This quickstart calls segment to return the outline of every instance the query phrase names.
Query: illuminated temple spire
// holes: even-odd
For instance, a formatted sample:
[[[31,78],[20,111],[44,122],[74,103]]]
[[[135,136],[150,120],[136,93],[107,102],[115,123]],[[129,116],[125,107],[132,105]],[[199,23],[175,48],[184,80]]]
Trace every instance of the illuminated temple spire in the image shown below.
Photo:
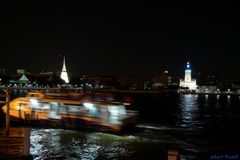
[[[65,62],[65,55],[63,58],[63,66],[61,74],[60,78],[61,76],[61,79],[65,81],[65,83],[69,83],[69,79],[68,76]]]

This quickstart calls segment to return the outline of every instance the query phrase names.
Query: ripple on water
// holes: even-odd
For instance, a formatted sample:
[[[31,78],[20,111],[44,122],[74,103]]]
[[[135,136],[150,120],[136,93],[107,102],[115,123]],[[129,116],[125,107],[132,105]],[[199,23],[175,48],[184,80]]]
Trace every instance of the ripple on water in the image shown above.
[[[108,158],[113,159],[119,157],[123,157],[128,154],[133,153],[127,147],[129,143],[137,139],[133,136],[125,136],[127,137],[103,133],[89,133],[76,131],[72,131],[57,129],[46,130],[44,129],[32,129],[31,134],[31,148],[30,152],[35,158],[33,159],[46,159],[56,157],[60,158],[59,155],[61,152],[61,159],[70,159],[74,158],[89,159],[95,159],[99,157]]]

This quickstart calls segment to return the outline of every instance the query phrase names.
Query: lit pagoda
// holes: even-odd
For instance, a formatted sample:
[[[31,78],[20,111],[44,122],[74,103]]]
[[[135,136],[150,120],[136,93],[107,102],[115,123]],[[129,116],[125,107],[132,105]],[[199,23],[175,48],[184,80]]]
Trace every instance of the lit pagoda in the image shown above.
[[[61,74],[60,78],[61,76],[61,79],[65,81],[65,83],[69,83],[68,73],[67,72],[65,60],[65,55],[63,58],[63,66]]]

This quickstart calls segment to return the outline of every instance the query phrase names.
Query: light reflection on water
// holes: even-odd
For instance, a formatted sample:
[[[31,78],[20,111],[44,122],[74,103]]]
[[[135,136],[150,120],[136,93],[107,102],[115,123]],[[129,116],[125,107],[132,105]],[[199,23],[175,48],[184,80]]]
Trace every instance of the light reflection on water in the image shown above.
[[[181,95],[180,100],[180,106],[179,104],[180,109],[178,117],[177,126],[183,127],[186,128],[201,128],[201,123],[200,123],[198,118],[199,114],[198,110],[199,110],[198,100],[198,96],[192,95],[193,94],[188,94],[186,95]]]

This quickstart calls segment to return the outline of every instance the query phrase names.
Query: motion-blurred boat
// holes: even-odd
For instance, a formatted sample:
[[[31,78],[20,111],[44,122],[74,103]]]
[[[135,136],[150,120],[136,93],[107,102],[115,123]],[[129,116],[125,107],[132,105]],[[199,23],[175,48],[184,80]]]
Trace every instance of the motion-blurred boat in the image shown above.
[[[15,120],[20,121],[31,124],[40,124],[54,126],[64,128],[76,129],[80,129],[84,128],[89,129],[102,131],[119,132],[123,131],[127,128],[134,126],[137,122],[138,118],[138,111],[128,110],[123,102],[117,102],[111,99],[110,96],[98,96],[93,97],[87,94],[83,93],[52,93],[34,92],[30,92],[24,97],[20,97],[13,99],[10,103],[10,112],[11,120]],[[2,109],[6,115],[7,105],[4,105]],[[97,97],[99,99],[96,101]],[[103,100],[101,99],[106,98]]]

